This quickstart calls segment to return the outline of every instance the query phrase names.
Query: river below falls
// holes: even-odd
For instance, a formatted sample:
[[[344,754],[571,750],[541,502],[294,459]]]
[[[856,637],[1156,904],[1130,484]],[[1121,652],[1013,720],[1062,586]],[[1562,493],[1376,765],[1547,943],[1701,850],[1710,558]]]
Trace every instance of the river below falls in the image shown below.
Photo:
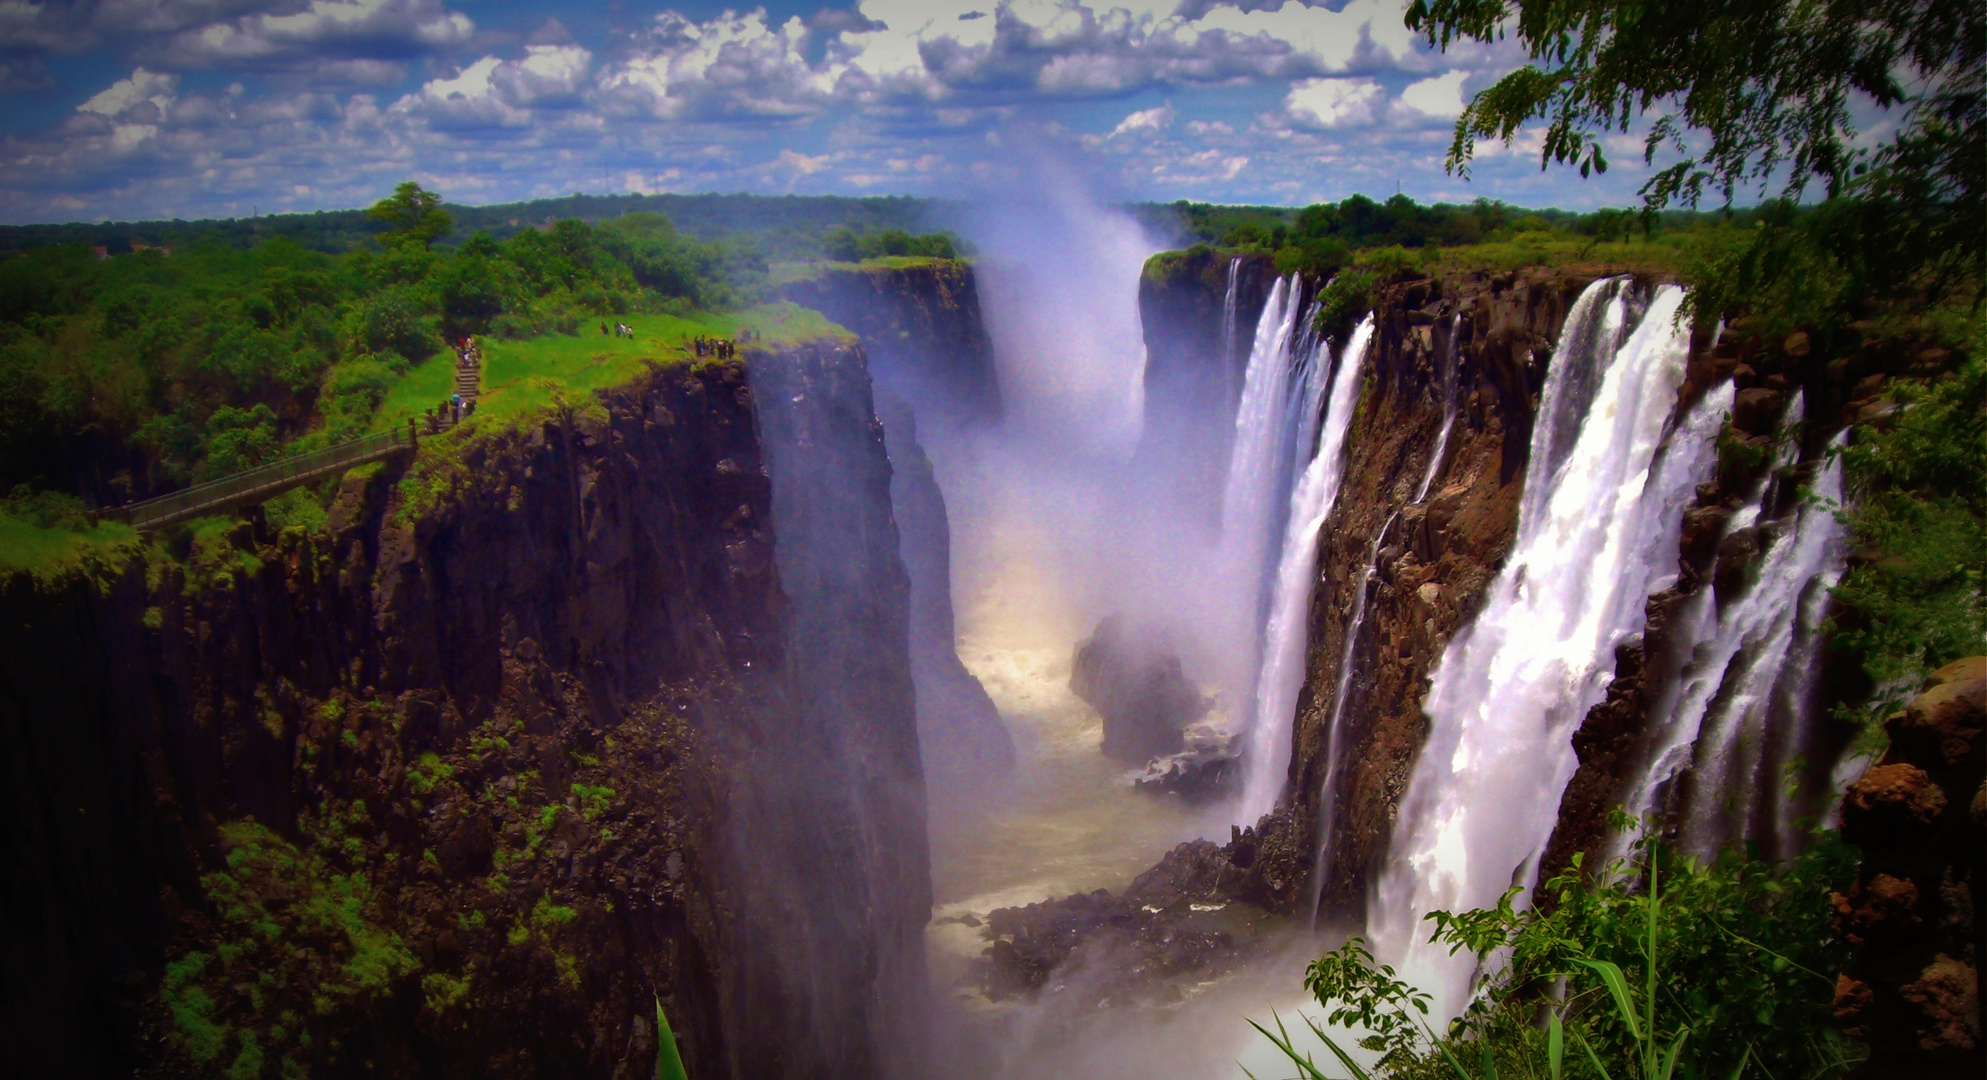
[[[1232,809],[1196,809],[1135,791],[1128,770],[1101,755],[1102,721],[1069,687],[1074,649],[1110,604],[1092,585],[1098,552],[1085,546],[1099,534],[1082,515],[1110,501],[1063,474],[1048,476],[1002,454],[1001,468],[979,468],[973,459],[938,460],[951,518],[958,653],[995,702],[1015,741],[1017,766],[1003,789],[962,804],[951,792],[932,792],[931,857],[935,909],[927,933],[930,972],[944,1026],[964,1026],[956,1045],[980,1060],[966,1076],[1013,1077],[1241,1079],[1244,1066],[1260,1080],[1292,1075],[1246,1018],[1269,1022],[1272,1007],[1287,1017],[1305,1003],[1302,968],[1318,952],[1317,938],[1293,931],[1290,944],[1234,975],[1198,986],[1177,1006],[1110,1009],[1073,1017],[1050,1001],[993,1003],[979,993],[971,964],[989,944],[980,926],[990,911],[1101,888],[1119,892],[1175,845],[1200,836],[1226,842]]]

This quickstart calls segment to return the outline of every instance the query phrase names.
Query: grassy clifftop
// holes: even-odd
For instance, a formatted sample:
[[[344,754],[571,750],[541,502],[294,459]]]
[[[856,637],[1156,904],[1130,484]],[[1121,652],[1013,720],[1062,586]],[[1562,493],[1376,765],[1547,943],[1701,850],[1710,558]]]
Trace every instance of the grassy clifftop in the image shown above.
[[[695,312],[685,315],[629,314],[595,322],[624,323],[636,332],[632,339],[600,334],[597,326],[588,326],[576,335],[551,334],[520,341],[484,340],[485,368],[477,415],[470,423],[514,420],[550,404],[556,396],[574,396],[624,383],[652,364],[688,363],[695,358],[693,340],[700,337],[731,339],[748,330],[756,341],[778,348],[815,340],[849,340],[854,336],[813,310],[783,301],[728,313]],[[373,431],[402,426],[454,392],[454,359],[442,353],[414,367],[390,388],[374,420]]]
[[[520,341],[486,340],[483,389],[476,415],[455,430],[422,442],[421,459],[409,473],[417,477],[443,469],[474,440],[524,427],[538,418],[573,408],[586,410],[596,392],[634,381],[651,367],[698,363],[692,343],[696,337],[734,339],[748,330],[755,344],[780,349],[810,342],[850,343],[856,336],[819,313],[787,301],[726,313],[695,312],[686,316],[630,314],[614,318],[636,331],[632,339],[597,333],[549,334]],[[24,573],[43,587],[54,587],[80,576],[114,576],[139,555],[172,562],[177,550],[194,566],[228,544],[209,542],[234,522],[234,516],[198,520],[184,525],[184,543],[146,544],[134,530],[117,523],[90,524],[77,500],[44,494],[0,501],[0,579]],[[402,427],[454,392],[454,357],[442,352],[411,368],[389,389],[371,424],[371,431]],[[300,488],[265,503],[265,512],[277,526],[321,527],[326,521],[323,493]]]

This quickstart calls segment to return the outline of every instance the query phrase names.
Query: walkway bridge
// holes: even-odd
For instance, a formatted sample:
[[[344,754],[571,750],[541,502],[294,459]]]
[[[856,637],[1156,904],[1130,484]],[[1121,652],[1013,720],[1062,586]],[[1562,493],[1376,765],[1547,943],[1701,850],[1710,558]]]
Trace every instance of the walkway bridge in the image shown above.
[[[430,435],[446,431],[473,411],[479,388],[481,364],[457,364],[454,388],[466,407],[454,414],[445,405],[400,428],[374,433],[318,450],[261,465],[161,496],[96,512],[94,520],[123,522],[143,532],[160,529],[201,517],[228,512],[260,503],[292,489],[340,474],[353,467],[416,450],[420,426]]]

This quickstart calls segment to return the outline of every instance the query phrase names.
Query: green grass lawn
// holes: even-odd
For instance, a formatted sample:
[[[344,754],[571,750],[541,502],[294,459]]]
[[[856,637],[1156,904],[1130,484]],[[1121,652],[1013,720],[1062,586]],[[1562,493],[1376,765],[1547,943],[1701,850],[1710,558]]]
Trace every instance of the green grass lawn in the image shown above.
[[[636,332],[633,340],[598,333],[598,318],[579,336],[553,334],[517,342],[483,338],[484,370],[476,420],[504,420],[528,414],[552,403],[557,394],[573,398],[630,380],[649,363],[689,363],[694,357],[690,342],[696,337],[733,338],[741,329],[751,329],[760,343],[776,347],[825,338],[849,339],[849,333],[812,310],[781,302],[724,314],[696,313],[686,317],[666,315],[626,315],[605,320],[626,323]],[[402,426],[454,393],[454,354],[440,354],[418,365],[392,387],[375,418],[373,431]]]

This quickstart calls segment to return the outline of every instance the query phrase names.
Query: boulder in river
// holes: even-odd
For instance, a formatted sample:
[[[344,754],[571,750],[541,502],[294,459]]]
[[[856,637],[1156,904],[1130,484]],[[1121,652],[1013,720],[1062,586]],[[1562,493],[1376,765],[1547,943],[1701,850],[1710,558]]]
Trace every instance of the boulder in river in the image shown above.
[[[1103,752],[1107,757],[1129,764],[1144,764],[1157,757],[1180,753],[1186,748],[1184,729],[1207,713],[1211,705],[1185,676],[1179,657],[1166,650],[1153,636],[1131,629],[1120,615],[1106,617],[1091,636],[1077,645],[1070,688],[1100,713],[1104,723]]]

